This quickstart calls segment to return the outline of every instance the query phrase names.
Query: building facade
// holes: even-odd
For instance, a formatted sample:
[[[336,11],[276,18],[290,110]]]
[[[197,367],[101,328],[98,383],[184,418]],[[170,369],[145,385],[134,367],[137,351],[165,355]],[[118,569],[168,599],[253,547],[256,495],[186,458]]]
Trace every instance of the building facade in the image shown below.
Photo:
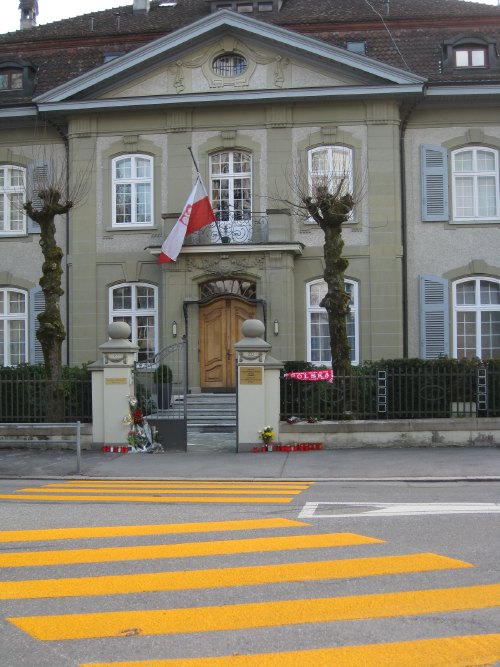
[[[255,316],[264,321],[274,357],[329,362],[328,327],[321,300],[324,293],[322,232],[296,205],[318,180],[348,174],[356,205],[344,228],[347,289],[351,298],[348,332],[353,362],[407,356],[500,356],[500,213],[499,206],[500,78],[495,34],[500,36],[499,9],[460,1],[399,3],[350,1],[333,8],[330,2],[295,0],[264,2],[189,0],[167,3],[134,1],[130,6],[0,36],[0,188],[4,212],[0,232],[0,280],[3,365],[37,360],[34,314],[41,307],[38,281],[41,258],[36,227],[26,219],[19,204],[40,178],[52,178],[68,163],[67,195],[76,194],[74,207],[57,228],[65,256],[65,293],[62,304],[68,335],[65,353],[69,364],[93,361],[111,320],[129,321],[142,361],[185,334],[188,340],[190,389],[216,391],[234,388],[234,342],[240,338],[241,321]],[[175,223],[196,178],[199,168],[219,222],[187,238],[176,263],[157,264],[161,244]]]

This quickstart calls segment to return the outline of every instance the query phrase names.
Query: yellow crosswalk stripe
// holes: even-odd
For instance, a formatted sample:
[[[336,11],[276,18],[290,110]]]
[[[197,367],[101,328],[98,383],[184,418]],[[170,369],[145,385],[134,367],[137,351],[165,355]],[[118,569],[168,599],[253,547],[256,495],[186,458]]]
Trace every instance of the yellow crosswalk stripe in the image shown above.
[[[289,528],[309,526],[310,524],[299,521],[281,518],[271,518],[269,519],[258,519],[244,520],[170,524],[90,527],[0,531],[0,543],[15,542],[104,538],[194,533],[202,533],[267,529]]]
[[[60,482],[36,487],[26,487],[18,490],[13,494],[1,494],[0,498],[6,500],[35,500],[39,501],[96,502],[192,503],[291,503],[294,497],[308,489],[312,483],[287,481],[281,482],[269,481],[251,482],[198,481],[118,480],[71,480],[65,483]]]
[[[277,537],[252,538],[235,540],[223,540],[175,544],[97,548],[72,550],[54,550],[29,552],[23,551],[0,554],[0,568],[44,566],[67,564],[104,562],[108,561],[117,562],[166,558],[180,558],[247,553],[348,546],[383,543],[383,540],[350,533],[332,533]]]
[[[248,488],[306,490],[311,487],[314,483],[282,482],[252,481],[245,482],[207,481],[183,481],[135,480],[71,480],[64,483],[59,482],[51,484],[44,485],[44,488],[105,488],[119,488],[123,487],[130,488],[134,487],[139,488],[151,487],[180,488]]]
[[[24,494],[21,493],[17,494],[0,494],[0,499],[9,500],[32,500],[84,502],[87,501],[99,503],[110,502],[131,502],[154,503],[264,503],[268,504],[279,503],[290,503],[294,497],[271,498],[273,497],[249,497],[233,496],[229,497],[223,496],[212,497],[196,496],[170,496],[166,497],[154,496],[109,496],[97,495],[93,496],[77,495],[64,496],[60,495]]]
[[[288,490],[284,491],[280,489],[244,489],[238,488],[230,489],[222,488],[199,489],[195,488],[191,489],[185,489],[181,488],[171,489],[159,487],[138,489],[132,488],[118,489],[112,488],[100,487],[96,489],[90,488],[77,489],[79,493],[95,494],[99,492],[109,494],[120,494],[125,492],[129,495],[142,494],[145,492],[154,493],[155,497],[159,494],[170,494],[174,493],[183,494],[191,494],[201,491],[205,495],[218,494],[222,496],[227,495],[233,495],[236,493],[243,495],[261,495],[264,493],[271,496],[276,495],[282,495],[285,493],[292,495],[297,495],[302,492],[299,490]],[[20,493],[31,492],[52,494],[61,493],[74,493],[74,489],[60,487],[55,489],[44,487],[39,488],[26,488],[18,490]]]
[[[358,558],[338,561],[316,561],[270,565],[220,568],[173,572],[148,573],[76,578],[0,582],[0,599],[24,599],[116,595],[165,591],[233,587],[360,577],[366,577],[474,567],[465,562],[430,553],[385,557]]]
[[[193,658],[97,663],[85,663],[79,667],[307,667],[417,667],[484,667],[491,666],[500,659],[500,634],[484,634],[386,643],[273,653]]]
[[[173,609],[139,610],[62,615],[30,616],[6,619],[34,638],[44,641],[73,640],[136,635],[143,636],[183,633],[188,629],[190,633],[226,631],[243,629],[364,619],[386,618],[478,609],[500,606],[500,584],[437,589],[331,598],[301,599],[300,604],[295,600]]]

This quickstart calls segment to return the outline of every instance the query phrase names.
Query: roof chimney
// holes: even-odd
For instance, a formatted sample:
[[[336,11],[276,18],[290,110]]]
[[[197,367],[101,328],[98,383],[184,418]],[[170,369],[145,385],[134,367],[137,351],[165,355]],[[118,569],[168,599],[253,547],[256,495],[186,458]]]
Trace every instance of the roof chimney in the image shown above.
[[[36,18],[38,14],[38,0],[20,0],[19,5],[19,9],[21,10],[20,25],[21,30],[29,29],[37,26]]]
[[[150,7],[150,0],[133,0],[133,11],[134,15],[137,14],[142,14],[149,13]]]

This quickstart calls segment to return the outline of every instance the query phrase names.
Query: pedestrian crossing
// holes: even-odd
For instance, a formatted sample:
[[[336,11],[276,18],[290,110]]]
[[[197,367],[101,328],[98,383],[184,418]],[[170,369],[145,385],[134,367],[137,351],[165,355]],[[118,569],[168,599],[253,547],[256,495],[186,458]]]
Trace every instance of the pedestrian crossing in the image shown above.
[[[376,643],[341,646],[337,640],[319,648],[300,647],[300,632],[294,650],[283,651],[279,641],[273,646],[283,628],[332,627],[335,623],[377,622],[456,613],[467,614],[500,607],[500,584],[463,585],[461,573],[473,570],[475,565],[446,555],[424,552],[395,554],[390,544],[377,536],[346,532],[320,532],[308,523],[279,517],[225,521],[82,527],[0,531],[0,600],[9,613],[1,613],[12,633],[24,633],[43,646],[72,646],[79,667],[358,667],[479,667],[500,661],[500,634],[483,622],[483,634],[455,634],[451,636],[402,637],[401,641]],[[230,636],[237,647],[241,633],[263,630],[273,633],[265,651],[249,651],[247,642],[242,642],[242,649],[225,654],[182,655],[183,637]],[[395,590],[358,594],[336,588],[336,594],[307,597],[303,583],[325,584],[369,580],[386,590],[381,578],[397,575]],[[417,577],[435,575],[439,584],[439,573],[446,573],[457,585],[422,587]],[[127,638],[127,644],[115,643],[107,656],[105,642]],[[139,644],[145,638],[162,638],[160,643]],[[129,656],[134,641],[139,643],[132,661]],[[250,564],[240,561],[250,554]],[[38,599],[43,605],[33,612]],[[330,628],[324,636],[335,637]]]
[[[0,494],[0,499],[7,500],[62,502],[129,503],[197,503],[280,504],[290,503],[299,495],[311,487],[312,483],[306,482],[255,481],[243,482],[195,481],[95,480],[71,480],[69,481],[22,488],[11,494]]]

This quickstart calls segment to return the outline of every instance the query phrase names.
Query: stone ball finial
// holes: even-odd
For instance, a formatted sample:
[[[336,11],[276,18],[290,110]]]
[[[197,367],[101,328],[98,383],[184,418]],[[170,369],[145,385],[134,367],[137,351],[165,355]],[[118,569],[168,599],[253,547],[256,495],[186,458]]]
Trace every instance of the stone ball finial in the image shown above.
[[[131,333],[131,329],[128,323],[124,322],[112,322],[108,327],[108,334],[110,338],[115,340],[120,339],[128,339]]]
[[[265,332],[265,328],[264,324],[260,320],[254,319],[250,319],[243,322],[241,329],[243,336],[247,338],[262,338]]]

